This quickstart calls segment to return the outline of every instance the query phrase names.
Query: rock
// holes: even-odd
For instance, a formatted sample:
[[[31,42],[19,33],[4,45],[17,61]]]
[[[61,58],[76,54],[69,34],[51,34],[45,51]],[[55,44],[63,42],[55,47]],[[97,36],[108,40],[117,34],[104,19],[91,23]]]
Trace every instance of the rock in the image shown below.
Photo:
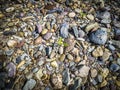
[[[52,37],[52,33],[48,32],[48,33],[44,35],[44,39],[47,40],[48,40]]]
[[[56,61],[52,61],[51,64],[51,66],[57,68],[58,66],[58,65]]]
[[[98,30],[91,33],[89,37],[91,42],[92,42],[96,44],[104,45],[106,43],[107,39],[107,33],[106,28],[100,28],[102,29],[98,29]]]
[[[75,59],[76,64],[77,63],[80,62],[81,59],[78,55]]]
[[[117,59],[117,64],[119,64],[120,66],[120,58]]]
[[[61,89],[62,87],[62,75],[61,74],[55,75],[54,73],[51,77],[51,81],[53,85],[54,89]]]
[[[98,72],[96,69],[92,69],[90,70],[91,76],[92,78],[93,76],[93,78],[97,76]]]
[[[33,79],[29,79],[25,84],[23,88],[23,90],[31,90],[35,87],[36,83],[37,82]]]
[[[38,24],[37,25],[36,24],[38,33],[41,33],[42,31],[42,25]]]
[[[65,49],[61,46],[59,49],[59,54],[63,54],[64,50]]]
[[[40,69],[36,68],[35,68],[31,71],[34,73],[35,73]]]
[[[112,44],[119,48],[120,48],[120,41],[115,40],[111,40]]]
[[[107,85],[107,81],[105,79],[100,85],[100,87],[103,87]]]
[[[85,32],[83,30],[79,30],[78,32],[78,36],[81,38],[83,38],[85,36]]]
[[[50,58],[56,57],[54,56],[56,55],[55,51],[52,51],[49,57]]]
[[[6,68],[8,71],[8,76],[10,77],[14,77],[16,73],[16,65],[14,63],[10,62],[7,66]]]
[[[96,21],[95,23],[91,23],[86,26],[85,31],[88,32],[93,29],[98,29],[99,25]]]
[[[49,56],[52,51],[52,47],[47,47],[45,48],[46,52],[46,55]]]
[[[78,38],[78,33],[79,35],[77,27],[75,26],[72,27],[75,37]]]
[[[70,90],[77,90],[81,85],[82,79],[80,78],[78,79],[76,79],[73,86],[72,86]]]
[[[102,56],[103,61],[107,61],[109,58],[111,54],[109,50],[105,49],[105,50]]]
[[[47,29],[51,30],[49,29],[51,29],[50,22],[47,22],[46,25]]]
[[[92,53],[92,54],[94,57],[98,57],[103,55],[103,50],[99,45]]]
[[[70,76],[69,69],[65,69],[62,73],[63,80],[62,78],[62,80],[63,84],[68,85],[69,85],[70,81]]]
[[[102,77],[105,78],[107,77],[109,73],[109,69],[107,68],[103,68],[101,72]]]
[[[69,24],[65,23],[63,23],[60,30],[60,34],[63,38],[67,38],[68,36],[68,34]]]
[[[94,20],[94,16],[92,14],[88,14],[87,17],[89,20]]]
[[[60,57],[60,61],[64,61],[65,59],[65,54],[62,54]]]
[[[120,68],[120,66],[117,64],[111,64],[110,66],[110,70],[114,72],[118,71]]]
[[[36,46],[37,44],[41,44],[42,42],[42,38],[40,37],[38,37],[35,41]]]
[[[17,45],[17,41],[15,40],[8,40],[7,45],[10,47],[15,47]]]
[[[115,40],[120,40],[120,28],[114,28],[114,29],[115,37],[114,35]]]
[[[39,80],[41,80],[41,78],[43,75],[43,70],[41,69],[39,69],[37,73],[35,73],[36,78]]]
[[[69,60],[73,60],[73,56],[70,54],[68,54],[67,57]]]
[[[109,19],[104,19],[100,21],[102,22],[101,23],[107,24],[111,23],[111,20]]]
[[[101,76],[100,74],[97,76],[98,82],[102,82],[103,80],[102,74]]]
[[[47,33],[49,31],[47,29],[43,29],[41,33],[43,35]]]
[[[110,50],[114,51],[116,49],[113,45],[109,44],[108,47]]]
[[[75,17],[76,13],[75,15],[75,12],[70,12],[68,16],[72,18]]]
[[[10,56],[15,52],[13,51],[15,50],[11,49],[6,51],[6,55]]]
[[[11,12],[15,10],[15,8],[13,7],[8,7],[10,8],[6,8],[6,12]]]
[[[84,65],[84,66],[79,69],[79,76],[82,77],[87,77],[90,69],[90,67]]]

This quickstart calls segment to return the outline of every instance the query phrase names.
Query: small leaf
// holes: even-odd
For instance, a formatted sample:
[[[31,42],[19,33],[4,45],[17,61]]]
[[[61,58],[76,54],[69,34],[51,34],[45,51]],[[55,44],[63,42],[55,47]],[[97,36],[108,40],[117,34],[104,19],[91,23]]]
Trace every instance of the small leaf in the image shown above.
[[[64,43],[62,44],[66,47],[69,46],[68,43]]]

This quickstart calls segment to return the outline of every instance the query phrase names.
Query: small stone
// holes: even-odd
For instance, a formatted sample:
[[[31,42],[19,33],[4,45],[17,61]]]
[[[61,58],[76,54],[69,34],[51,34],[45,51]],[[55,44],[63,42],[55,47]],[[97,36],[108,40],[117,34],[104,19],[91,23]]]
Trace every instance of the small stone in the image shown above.
[[[42,25],[38,24],[37,25],[36,24],[38,33],[41,33],[42,29]]]
[[[87,17],[89,20],[94,20],[94,16],[92,14],[88,14]]]
[[[98,29],[99,25],[96,21],[95,23],[91,23],[86,26],[85,31],[88,32],[93,29],[96,28],[94,29]]]
[[[6,55],[11,56],[14,52],[14,50],[12,48],[11,50],[7,50],[6,53]]]
[[[110,70],[114,72],[118,71],[120,68],[120,66],[117,64],[111,64],[110,66]]]
[[[43,70],[41,69],[39,69],[37,73],[35,75],[38,80],[41,80],[41,78],[43,75]]]
[[[117,59],[117,64],[119,64],[120,66],[120,58]]]
[[[0,19],[4,17],[4,14],[2,13],[0,13]]]
[[[63,84],[68,85],[69,85],[70,81],[70,76],[69,69],[67,69],[63,71],[62,74],[63,79],[62,80]]]
[[[23,60],[17,65],[17,69],[18,68],[22,67],[25,63],[25,60]]]
[[[7,43],[7,44],[9,47],[13,47],[17,45],[17,41],[15,40],[9,40]]]
[[[6,9],[6,12],[10,12],[14,11],[15,8],[14,7],[10,7]]]
[[[38,70],[38,68],[35,68],[31,71],[34,73],[36,73]]]
[[[100,21],[102,22],[101,23],[107,24],[111,23],[111,20],[109,19],[104,19]]]
[[[97,76],[98,82],[102,82],[103,80],[102,74],[101,76],[100,74]]]
[[[115,47],[113,45],[109,44],[108,48],[113,51],[115,50]]]
[[[75,17],[76,13],[75,15],[75,12],[70,12],[68,16],[72,18]]]
[[[52,51],[49,57],[50,58],[56,57],[54,56],[56,55],[55,51]]]
[[[80,62],[81,59],[78,55],[75,59],[76,64],[77,63]]]
[[[83,30],[79,30],[78,32],[78,36],[82,38],[85,36],[85,32]]]
[[[61,74],[55,75],[54,73],[51,77],[51,81],[54,87],[54,89],[61,89],[62,87],[62,75]]]
[[[7,66],[6,68],[8,71],[8,76],[10,77],[14,77],[16,73],[16,65],[14,63],[10,62]]]
[[[68,34],[69,24],[65,23],[63,23],[60,30],[60,34],[63,38],[67,38],[68,36]]]
[[[60,57],[60,61],[64,61],[65,59],[65,54],[62,54]]]
[[[59,54],[63,54],[64,50],[65,49],[61,46],[59,49]]]
[[[52,53],[52,47],[46,47],[45,50],[46,50],[46,54],[47,56],[50,55],[51,51]]]
[[[120,88],[120,80],[116,80],[117,87],[118,85]]]
[[[82,77],[87,77],[89,73],[90,67],[84,65],[83,67],[79,69],[79,76]]]
[[[58,65],[56,61],[52,61],[51,64],[51,66],[57,68],[58,66]]]
[[[102,29],[98,29],[98,30],[91,33],[89,39],[90,37],[90,41],[96,44],[104,45],[106,43],[107,39],[107,32],[106,28],[100,28]]]
[[[109,73],[109,69],[107,68],[103,68],[101,73],[102,77],[106,78],[107,77]]]
[[[78,38],[78,34],[79,34],[78,30],[76,26],[74,26],[72,27],[75,37]]]
[[[92,53],[92,54],[94,57],[98,57],[103,55],[103,50],[99,45]]]
[[[29,79],[25,84],[23,88],[23,90],[31,90],[35,87],[36,83],[37,82],[33,79]]]
[[[47,22],[46,25],[47,29],[51,30],[49,29],[51,29],[50,22]]]
[[[72,86],[70,90],[77,90],[81,85],[82,79],[80,78],[78,79],[76,79],[73,86]]]
[[[73,56],[70,54],[68,54],[67,57],[69,60],[73,60]]]
[[[105,50],[102,56],[103,61],[107,61],[109,58],[111,54],[109,50],[105,49]]]
[[[47,29],[43,29],[41,33],[43,35],[47,33],[49,31]]]
[[[41,44],[42,42],[42,38],[40,37],[38,37],[35,41],[36,46],[37,44]]]
[[[120,48],[120,41],[115,40],[111,40],[112,44],[119,48]]]
[[[98,72],[96,69],[92,69],[90,70],[91,74],[91,78],[92,76],[93,78],[97,76]]]
[[[44,35],[44,39],[47,40],[48,40],[52,37],[52,33],[48,32],[48,33]]]
[[[100,85],[100,87],[103,87],[107,85],[107,81],[105,79]]]

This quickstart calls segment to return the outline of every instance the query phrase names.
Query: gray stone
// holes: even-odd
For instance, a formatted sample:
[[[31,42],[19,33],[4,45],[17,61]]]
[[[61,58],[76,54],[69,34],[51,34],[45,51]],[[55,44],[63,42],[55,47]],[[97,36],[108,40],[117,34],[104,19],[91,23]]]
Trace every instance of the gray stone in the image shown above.
[[[109,44],[108,47],[110,50],[114,51],[115,49],[115,47],[113,45]]]
[[[70,76],[69,69],[67,69],[63,71],[62,74],[63,80],[63,84],[68,85],[69,85],[70,80]]]
[[[78,33],[79,35],[77,27],[75,26],[72,27],[73,31],[73,32],[76,38],[78,38]]]
[[[114,72],[118,71],[120,68],[120,66],[117,64],[111,64],[110,66],[110,70]]]
[[[36,85],[36,81],[33,79],[29,79],[26,83],[23,88],[23,90],[32,90],[35,86]]]

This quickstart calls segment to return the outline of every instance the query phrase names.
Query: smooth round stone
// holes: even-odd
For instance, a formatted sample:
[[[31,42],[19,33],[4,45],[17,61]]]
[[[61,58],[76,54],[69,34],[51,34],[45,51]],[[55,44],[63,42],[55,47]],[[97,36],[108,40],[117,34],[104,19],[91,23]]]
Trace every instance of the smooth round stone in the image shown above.
[[[100,21],[102,22],[101,23],[107,24],[111,23],[111,20],[109,19],[104,19]]]
[[[39,37],[35,40],[35,44],[41,44],[42,43],[42,39],[43,38]]]
[[[33,79],[29,79],[31,80],[28,80],[23,88],[23,90],[31,90],[35,87],[36,83],[37,82]]]
[[[60,61],[64,61],[65,59],[65,54],[62,54],[60,57]]]
[[[79,63],[81,59],[78,55],[75,59],[76,64],[78,61]]]
[[[111,64],[110,66],[110,70],[114,72],[118,71],[120,68],[120,66],[117,64]]]
[[[96,77],[98,73],[96,69],[92,69],[90,70],[91,74],[91,77]]]
[[[119,64],[120,66],[120,58],[117,59],[117,64]]]
[[[98,75],[97,78],[100,83],[101,81],[102,83],[103,79],[102,75]]]
[[[67,57],[69,60],[73,60],[73,56],[70,54],[68,54]]]
[[[94,20],[94,16],[92,14],[88,14],[87,17],[89,20]]]
[[[85,32],[83,30],[79,30],[78,32],[78,36],[82,38],[85,36]]]
[[[62,46],[59,48],[59,54],[63,54],[64,50]]]
[[[75,15],[75,12],[70,12],[68,16],[72,18],[75,17],[76,13]]]
[[[102,29],[98,29],[98,30],[91,33],[90,34],[89,38],[91,42],[95,43],[96,44],[104,45],[106,43],[107,39],[107,33],[106,28],[100,28]]]
[[[109,58],[111,54],[112,53],[108,50],[105,50],[102,57],[103,61],[107,61]]]
[[[6,9],[6,12],[10,12],[14,11],[15,8],[14,7],[10,7]]]
[[[17,45],[17,41],[15,40],[9,40],[7,43],[7,44],[9,47],[13,47]]]
[[[68,85],[70,81],[70,74],[69,69],[65,69],[62,73],[63,80],[62,78],[63,84]]]
[[[108,47],[110,50],[114,51],[116,49],[113,45],[109,44]]]
[[[43,35],[47,33],[49,31],[47,29],[43,29],[41,33]]]

